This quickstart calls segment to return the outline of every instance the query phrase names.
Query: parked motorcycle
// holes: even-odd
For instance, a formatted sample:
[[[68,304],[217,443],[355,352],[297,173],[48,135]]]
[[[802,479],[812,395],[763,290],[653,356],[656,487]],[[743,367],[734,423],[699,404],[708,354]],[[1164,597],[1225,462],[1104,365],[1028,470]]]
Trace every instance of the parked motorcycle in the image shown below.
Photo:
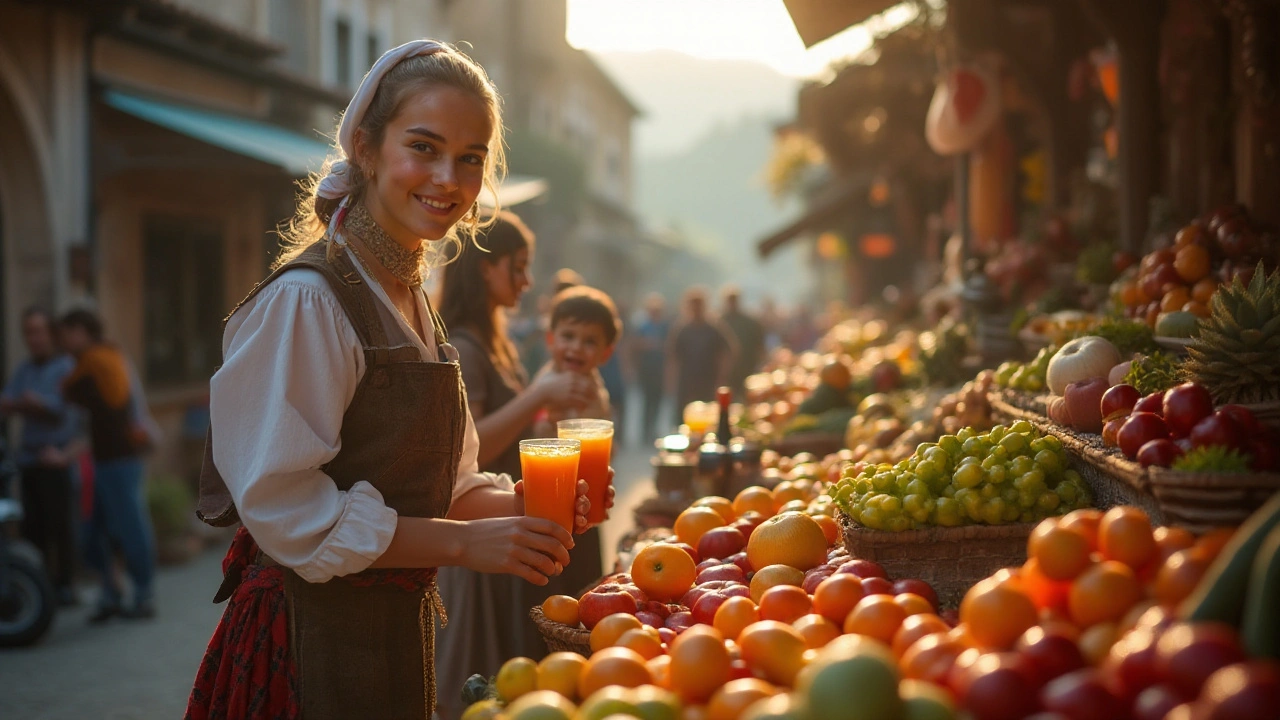
[[[23,515],[22,503],[14,497],[20,472],[0,447],[0,647],[26,646],[35,643],[46,634],[51,626],[57,604],[55,590],[47,573],[41,552],[32,544],[20,536],[19,528]]]

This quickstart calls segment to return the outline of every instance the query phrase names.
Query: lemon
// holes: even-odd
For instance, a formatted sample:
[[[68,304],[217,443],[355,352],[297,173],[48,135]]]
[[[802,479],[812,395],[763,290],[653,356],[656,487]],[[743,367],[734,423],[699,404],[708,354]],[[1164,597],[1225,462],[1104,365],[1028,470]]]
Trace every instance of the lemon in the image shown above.
[[[562,695],[556,692],[548,690],[536,690],[524,695],[509,706],[504,714],[508,720],[572,720],[576,712],[576,707]]]
[[[602,720],[613,715],[624,715],[635,716],[637,712],[629,689],[618,686],[607,686],[595,692],[581,705],[576,720]]]
[[[516,657],[503,664],[498,673],[495,680],[495,687],[500,697],[505,701],[509,703],[528,693],[537,689],[537,663],[526,657]]]
[[[493,720],[501,714],[503,708],[501,703],[496,700],[490,699],[486,699],[473,704],[466,709],[461,717],[461,720]]]

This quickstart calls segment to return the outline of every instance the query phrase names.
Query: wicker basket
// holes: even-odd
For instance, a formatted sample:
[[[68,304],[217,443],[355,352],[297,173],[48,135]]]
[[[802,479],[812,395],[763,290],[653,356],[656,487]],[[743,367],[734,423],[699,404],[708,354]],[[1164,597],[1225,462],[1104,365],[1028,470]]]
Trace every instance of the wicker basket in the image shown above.
[[[978,525],[892,532],[866,529],[840,511],[839,516],[845,546],[852,557],[874,561],[882,565],[891,577],[897,579],[915,578],[928,582],[935,590],[943,607],[955,608],[971,586],[1002,568],[1022,565],[1026,560],[1027,540],[1035,524],[1023,523],[994,526]]]
[[[529,615],[538,629],[550,652],[556,652],[565,651],[577,653],[586,657],[591,656],[590,639],[590,632],[580,627],[573,627],[555,622],[546,617],[541,607],[535,607],[530,610]]]
[[[789,457],[806,452],[811,453],[819,457],[838,452],[844,448],[844,433],[800,432],[767,443],[767,447],[780,455]]]
[[[1260,424],[1266,426],[1275,431],[1280,432],[1280,401],[1250,404],[1244,404],[1243,406],[1251,411]]]
[[[1179,471],[1162,468],[1149,468],[1149,477],[1151,488],[1163,511],[1166,520],[1196,533],[1201,533],[1219,526],[1238,526],[1280,489],[1280,473],[1206,473]]]

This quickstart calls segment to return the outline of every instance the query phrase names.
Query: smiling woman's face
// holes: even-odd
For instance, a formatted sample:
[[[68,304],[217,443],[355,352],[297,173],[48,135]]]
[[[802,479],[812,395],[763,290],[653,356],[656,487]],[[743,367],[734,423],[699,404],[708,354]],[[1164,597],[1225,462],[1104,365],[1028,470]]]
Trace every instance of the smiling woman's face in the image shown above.
[[[364,202],[374,220],[395,240],[406,247],[415,247],[420,239],[439,240],[471,209],[482,188],[492,131],[492,119],[484,102],[474,95],[449,86],[433,85],[413,92],[406,97],[399,111],[387,125],[380,146],[370,153],[362,134],[357,135],[357,145],[371,176]]]

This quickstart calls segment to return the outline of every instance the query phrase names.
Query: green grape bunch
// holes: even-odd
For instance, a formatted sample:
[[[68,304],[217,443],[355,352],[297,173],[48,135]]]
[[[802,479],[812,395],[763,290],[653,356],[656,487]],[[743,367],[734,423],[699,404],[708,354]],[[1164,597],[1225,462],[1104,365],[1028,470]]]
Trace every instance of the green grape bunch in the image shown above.
[[[1045,390],[1048,364],[1057,351],[1058,347],[1052,345],[1041,349],[1032,361],[1024,364],[1012,361],[1004,362],[996,369],[994,379],[995,385],[999,387],[1019,390],[1035,393],[1039,393]]]
[[[1009,426],[999,425],[984,433],[967,426],[955,434],[942,436],[936,443],[921,443],[911,456],[895,464],[849,465],[840,480],[826,491],[840,509],[865,528],[897,532],[936,526],[951,527],[975,524],[999,525],[1017,522],[1031,523],[1093,504],[1088,485],[1077,471],[1069,468],[1066,455],[1058,438],[1041,434],[1027,421],[1018,421]]]

